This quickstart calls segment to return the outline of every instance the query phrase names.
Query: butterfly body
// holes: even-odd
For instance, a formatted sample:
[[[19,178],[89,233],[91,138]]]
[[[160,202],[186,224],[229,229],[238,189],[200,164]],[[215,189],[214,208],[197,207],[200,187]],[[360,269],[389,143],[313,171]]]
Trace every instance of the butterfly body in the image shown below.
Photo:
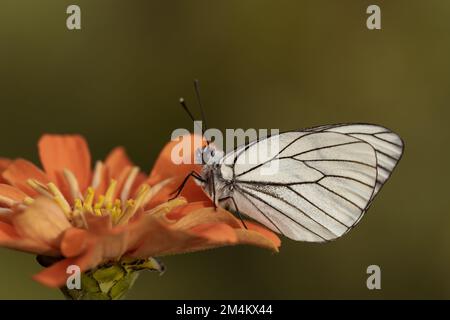
[[[198,184],[202,187],[204,191],[213,202],[218,206],[224,207],[225,209],[229,209],[229,201],[233,195],[234,185],[233,179],[228,179],[224,178],[221,168],[221,161],[223,157],[223,152],[211,144],[210,144],[205,147],[198,150],[196,157],[197,161],[204,163],[200,174],[201,180],[196,180]]]

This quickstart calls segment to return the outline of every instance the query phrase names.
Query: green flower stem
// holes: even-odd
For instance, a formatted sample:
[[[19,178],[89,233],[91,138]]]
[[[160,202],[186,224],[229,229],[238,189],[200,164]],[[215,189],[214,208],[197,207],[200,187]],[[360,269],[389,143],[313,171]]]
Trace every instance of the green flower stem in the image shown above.
[[[123,299],[133,286],[141,270],[147,270],[156,271],[160,273],[164,273],[164,267],[160,262],[153,258],[145,259],[135,259],[123,258],[119,261],[107,263],[94,269],[81,274],[81,289],[69,289],[65,286],[60,289],[67,299],[76,300],[112,300]]]
[[[86,272],[81,275],[81,289],[68,289],[66,286],[61,289],[66,298],[72,300],[115,300],[124,298],[126,294],[132,287],[139,274],[138,272],[131,272],[125,275],[122,271],[117,273],[112,280],[102,281],[96,279],[97,272],[110,272],[115,273],[117,270],[107,270],[97,269],[96,272]]]

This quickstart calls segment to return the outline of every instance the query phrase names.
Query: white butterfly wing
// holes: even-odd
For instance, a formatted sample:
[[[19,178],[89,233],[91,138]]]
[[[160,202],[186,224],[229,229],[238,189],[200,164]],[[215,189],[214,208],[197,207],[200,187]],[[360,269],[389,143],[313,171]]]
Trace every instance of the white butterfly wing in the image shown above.
[[[222,160],[221,171],[223,178],[230,181],[234,180],[233,202],[227,202],[231,208],[252,218],[273,230],[295,240],[318,242],[333,240],[341,236],[353,227],[361,219],[374,197],[391,174],[402,154],[403,144],[399,136],[385,128],[379,126],[366,124],[349,124],[317,127],[295,132],[288,132],[252,143],[226,155]],[[276,142],[278,148],[270,148],[271,144]],[[276,162],[275,170],[271,170]]]
[[[377,183],[375,189],[374,196],[376,195],[382,186],[390,176],[401,157],[403,152],[404,144],[402,140],[398,135],[383,127],[367,124],[351,124],[349,125],[337,125],[331,128],[326,129],[325,131],[342,133],[354,137],[358,138],[370,144],[376,150],[378,175],[377,176]]]

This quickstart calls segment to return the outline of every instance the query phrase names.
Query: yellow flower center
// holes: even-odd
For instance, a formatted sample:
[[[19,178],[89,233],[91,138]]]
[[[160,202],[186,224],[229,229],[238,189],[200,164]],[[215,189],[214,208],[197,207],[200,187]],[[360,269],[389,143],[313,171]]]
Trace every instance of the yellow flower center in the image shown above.
[[[64,176],[68,183],[71,194],[74,200],[72,207],[59,188],[53,183],[43,184],[36,180],[30,179],[27,181],[29,186],[40,194],[51,198],[57,203],[71,223],[78,227],[86,227],[85,217],[87,213],[99,216],[110,215],[114,225],[123,224],[127,223],[135,214],[138,210],[143,209],[153,195],[151,187],[147,184],[141,184],[136,193],[134,198],[129,198],[131,189],[139,170],[137,167],[132,169],[121,190],[118,190],[117,181],[112,178],[105,193],[96,196],[94,187],[88,187],[84,197],[79,190],[77,179],[70,171],[64,170]],[[23,202],[28,205],[33,202],[33,198],[27,197]]]

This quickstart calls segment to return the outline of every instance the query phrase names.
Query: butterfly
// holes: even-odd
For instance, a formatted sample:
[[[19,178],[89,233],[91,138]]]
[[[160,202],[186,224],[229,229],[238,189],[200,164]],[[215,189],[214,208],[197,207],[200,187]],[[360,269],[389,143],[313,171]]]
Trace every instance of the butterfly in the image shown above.
[[[274,231],[294,240],[312,242],[326,242],[339,238],[353,228],[362,218],[402,157],[404,144],[399,135],[384,127],[375,124],[351,123],[321,126],[282,133],[250,142],[226,154],[210,143],[198,150],[196,156],[203,165],[201,172],[191,174],[216,206],[222,207],[238,215],[241,219],[245,215]],[[278,148],[267,148],[272,142]],[[201,105],[196,81],[197,97]],[[181,100],[183,107],[187,110],[186,104]],[[269,170],[276,163],[275,170]],[[261,147],[264,151],[262,157],[260,152]]]

